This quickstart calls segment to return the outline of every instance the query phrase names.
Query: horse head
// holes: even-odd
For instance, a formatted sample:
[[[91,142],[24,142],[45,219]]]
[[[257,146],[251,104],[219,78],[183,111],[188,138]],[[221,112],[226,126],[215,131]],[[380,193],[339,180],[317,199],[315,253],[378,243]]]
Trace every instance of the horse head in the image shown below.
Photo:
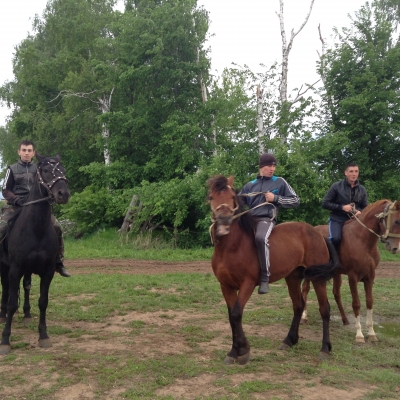
[[[230,233],[230,228],[235,212],[238,208],[237,196],[233,188],[234,179],[232,175],[228,178],[222,175],[218,175],[209,179],[208,183],[209,191],[208,199],[213,215],[213,221],[217,223],[216,236],[222,236]]]
[[[400,246],[400,201],[392,202],[388,202],[385,207],[383,212],[375,216],[379,218],[382,234],[381,239],[385,244],[386,250],[390,251],[393,254],[399,252]]]
[[[65,175],[66,171],[61,162],[60,155],[57,153],[54,157],[46,156],[42,156],[36,153],[36,157],[38,161],[38,178],[41,185],[45,187],[48,193],[57,204],[64,204],[68,202],[70,196],[70,192],[67,185],[68,180]]]

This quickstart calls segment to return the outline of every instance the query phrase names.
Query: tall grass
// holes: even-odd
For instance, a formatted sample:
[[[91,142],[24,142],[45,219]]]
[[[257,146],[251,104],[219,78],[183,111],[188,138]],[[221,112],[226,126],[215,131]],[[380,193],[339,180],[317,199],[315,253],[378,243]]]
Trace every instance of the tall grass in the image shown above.
[[[206,260],[210,260],[213,250],[211,246],[207,248],[200,248],[181,249],[174,246],[173,242],[159,236],[150,233],[130,234],[120,234],[115,230],[110,229],[106,230],[100,230],[96,233],[80,239],[65,238],[65,254],[67,259],[113,258],[122,259],[129,259],[159,260],[181,262]]]
[[[79,239],[66,238],[66,259],[73,259],[104,258],[159,260],[180,262],[191,261],[206,261],[210,260],[213,250],[210,241],[210,246],[206,248],[197,247],[199,248],[181,249],[175,247],[173,241],[150,233],[130,234],[121,235],[114,229],[100,230],[96,233],[86,237]],[[400,254],[392,254],[385,250],[384,245],[380,243],[378,245],[381,255],[381,261],[396,262],[400,262]]]

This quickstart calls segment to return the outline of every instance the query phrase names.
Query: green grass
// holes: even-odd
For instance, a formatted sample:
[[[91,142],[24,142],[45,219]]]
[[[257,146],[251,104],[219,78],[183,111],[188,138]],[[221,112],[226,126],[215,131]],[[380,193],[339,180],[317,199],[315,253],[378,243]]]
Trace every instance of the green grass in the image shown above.
[[[176,262],[197,261],[210,261],[213,250],[212,246],[204,248],[183,249],[175,248],[170,244],[157,237],[150,234],[127,234],[121,235],[115,230],[109,229],[107,230],[101,230],[96,233],[81,239],[66,238],[65,243],[65,254],[68,259],[82,259],[109,258],[155,260],[172,261]],[[400,254],[392,254],[385,250],[383,243],[378,245],[381,255],[381,261],[389,261],[400,262]]]
[[[212,247],[204,248],[182,249],[176,248],[157,237],[152,237],[151,234],[141,234],[137,235],[127,234],[121,235],[115,230],[108,229],[99,231],[95,234],[79,239],[66,238],[65,243],[65,255],[69,259],[108,258],[118,258],[125,259],[130,258],[148,260],[157,260],[181,262],[203,260],[210,260],[213,251]]]
[[[174,384],[190,389],[198,387],[198,395],[187,398],[200,399],[254,399],[259,398],[282,399],[307,399],[307,390],[342,390],[351,392],[355,388],[362,389],[364,394],[353,398],[368,399],[383,398],[387,399],[396,398],[400,387],[400,349],[397,339],[382,332],[377,343],[354,344],[355,332],[353,324],[347,327],[342,326],[336,305],[330,295],[332,319],[330,332],[334,351],[328,361],[320,362],[317,358],[321,344],[321,323],[314,291],[310,291],[308,308],[309,324],[300,328],[301,339],[298,344],[287,351],[277,350],[290,326],[292,315],[291,304],[284,283],[271,285],[271,293],[266,296],[252,295],[243,315],[244,330],[252,348],[252,358],[247,366],[225,366],[222,362],[230,348],[231,336],[226,307],[217,280],[210,274],[184,273],[152,275],[93,274],[74,275],[71,279],[55,278],[51,286],[48,313],[48,330],[55,346],[51,349],[40,349],[36,344],[37,337],[39,277],[33,276],[31,300],[32,299],[34,322],[25,328],[20,322],[21,315],[16,315],[13,326],[11,355],[0,357],[0,369],[7,372],[0,375],[0,391],[15,393],[3,399],[22,398],[18,388],[23,389],[23,398],[45,400],[59,398],[61,393],[79,385],[93,389],[92,395],[97,399],[174,399]],[[400,295],[400,281],[392,279],[378,279],[374,286],[375,304],[374,320],[400,326],[397,300]],[[347,282],[343,282],[343,302],[347,312],[351,316],[351,300]],[[360,284],[363,318],[365,318],[364,295]],[[170,394],[160,395],[158,391],[170,388]],[[96,351],[91,351],[89,345],[98,347]],[[44,384],[31,384],[33,379]],[[207,384],[199,383],[205,376]],[[206,395],[205,389],[211,389],[210,395]]]

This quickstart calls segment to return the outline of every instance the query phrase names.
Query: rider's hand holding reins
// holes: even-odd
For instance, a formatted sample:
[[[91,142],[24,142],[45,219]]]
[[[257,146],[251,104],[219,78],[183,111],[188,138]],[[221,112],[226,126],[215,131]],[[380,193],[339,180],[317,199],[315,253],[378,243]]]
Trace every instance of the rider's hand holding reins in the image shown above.
[[[265,193],[264,193],[266,201],[272,203],[274,201],[275,195],[271,192],[267,192]]]

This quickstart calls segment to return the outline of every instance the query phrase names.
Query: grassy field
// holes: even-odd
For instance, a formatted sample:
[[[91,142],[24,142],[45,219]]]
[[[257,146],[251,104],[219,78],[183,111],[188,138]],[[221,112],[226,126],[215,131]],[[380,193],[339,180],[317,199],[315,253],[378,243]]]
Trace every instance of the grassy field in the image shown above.
[[[159,260],[180,262],[191,261],[210,260],[212,255],[213,249],[211,246],[206,248],[182,249],[174,248],[170,244],[163,241],[150,235],[121,235],[114,230],[102,230],[97,233],[82,239],[66,239],[65,247],[66,258],[71,259],[100,258],[130,258],[148,260]],[[393,261],[400,262],[400,254],[392,254],[385,250],[383,244],[379,243],[379,248],[381,251],[381,261]]]
[[[380,342],[356,344],[353,324],[349,327],[342,326],[337,308],[332,299],[331,337],[333,348],[330,360],[322,362],[318,359],[322,332],[315,294],[311,291],[309,299],[309,324],[300,328],[301,338],[299,344],[287,351],[276,350],[289,329],[291,318],[291,304],[284,281],[274,285],[268,296],[252,295],[244,315],[244,329],[252,347],[252,355],[248,366],[225,366],[222,362],[230,348],[231,336],[226,309],[217,281],[212,274],[183,274],[143,275],[97,274],[75,275],[72,279],[55,278],[52,284],[48,316],[49,333],[54,344],[50,350],[37,347],[37,296],[39,292],[39,280],[34,276],[32,292],[35,321],[26,327],[20,321],[21,316],[16,316],[12,336],[12,353],[0,359],[0,396],[2,400],[21,399],[160,399],[164,400],[181,399],[392,399],[399,398],[400,386],[399,310],[400,280],[380,279],[375,284],[375,328]],[[346,311],[351,314],[348,285],[344,285],[343,294]]]
[[[21,312],[14,317],[11,354],[0,358],[0,400],[151,399],[169,400],[178,399],[275,399],[279,400],[314,399],[400,399],[400,319],[399,314],[400,280],[377,278],[374,288],[374,325],[379,341],[356,344],[349,289],[345,276],[342,289],[343,303],[351,322],[351,326],[343,326],[331,293],[331,338],[333,349],[329,360],[322,362],[318,357],[322,336],[322,328],[315,293],[311,290],[308,302],[309,324],[300,327],[300,342],[286,352],[277,349],[288,332],[292,316],[291,303],[284,280],[271,285],[271,293],[264,296],[253,294],[246,307],[243,319],[245,333],[251,344],[251,360],[246,366],[224,366],[223,360],[231,345],[231,334],[226,307],[216,278],[210,273],[172,273],[149,275],[131,275],[122,270],[114,273],[83,273],[75,272],[72,278],[66,279],[56,275],[51,286],[48,313],[48,330],[54,347],[42,350],[37,344],[39,278],[34,275],[32,287],[33,322],[26,326],[21,321]],[[210,260],[212,248],[188,250],[171,249],[165,243],[145,237],[120,237],[116,232],[103,231],[86,239],[65,241],[67,258],[127,258],[181,261]],[[363,331],[366,336],[364,295],[360,284]],[[328,284],[329,294],[333,287]]]

